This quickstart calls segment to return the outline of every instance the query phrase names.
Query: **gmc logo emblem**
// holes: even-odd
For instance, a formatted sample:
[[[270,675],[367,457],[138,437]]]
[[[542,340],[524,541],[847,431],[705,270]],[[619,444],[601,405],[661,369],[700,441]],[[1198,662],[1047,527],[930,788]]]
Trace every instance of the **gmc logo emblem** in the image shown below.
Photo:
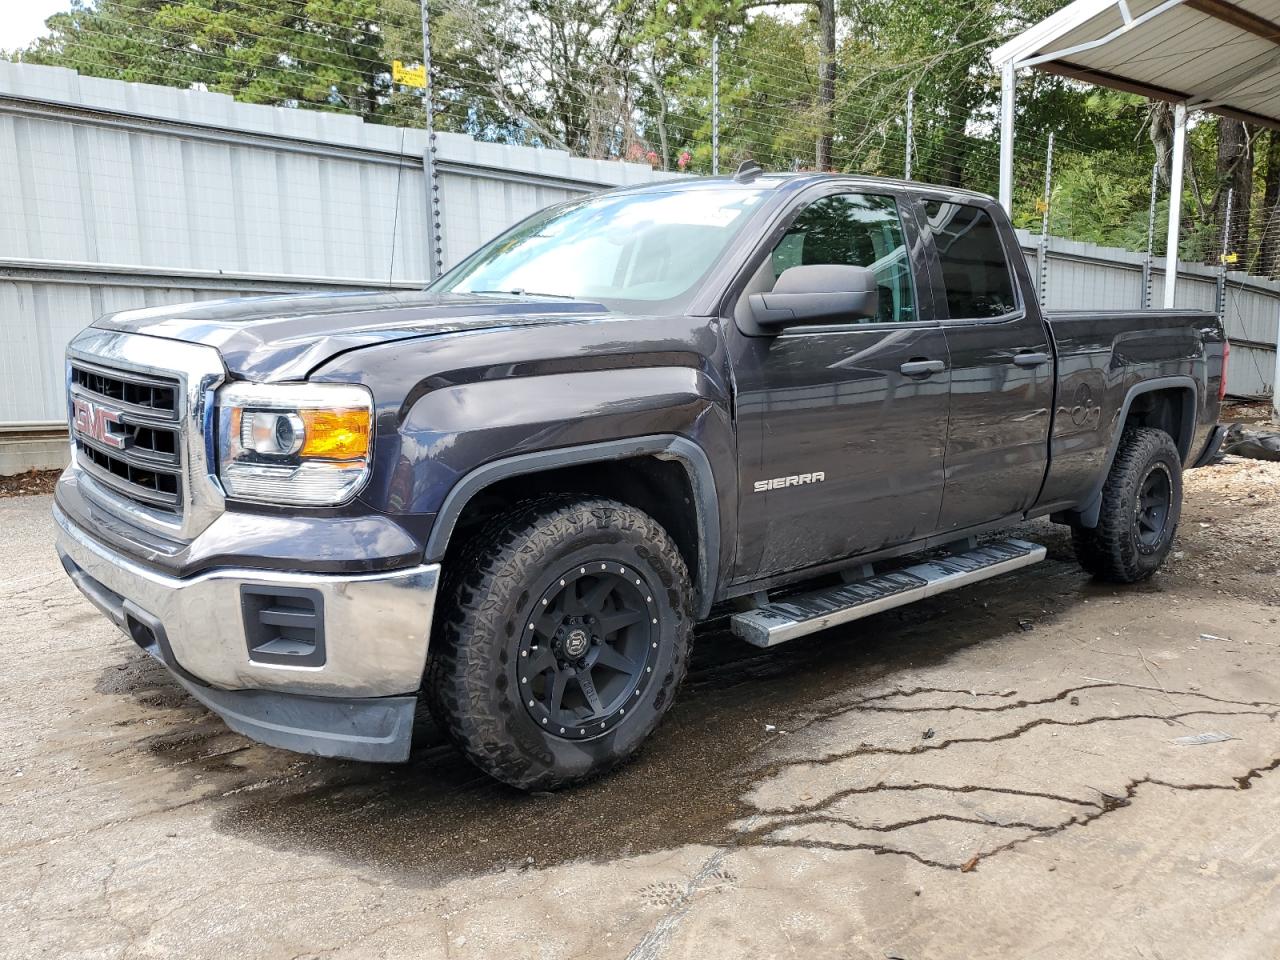
[[[73,400],[73,428],[78,433],[113,449],[125,449],[127,436],[111,432],[110,425],[121,423],[121,412],[99,406],[88,400],[76,396]]]

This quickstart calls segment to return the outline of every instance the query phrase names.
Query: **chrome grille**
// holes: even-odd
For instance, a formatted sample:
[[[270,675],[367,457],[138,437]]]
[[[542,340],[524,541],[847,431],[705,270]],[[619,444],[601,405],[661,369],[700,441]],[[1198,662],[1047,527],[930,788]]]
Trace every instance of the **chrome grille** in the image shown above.
[[[183,508],[183,443],[179,408],[180,382],[175,378],[107,367],[75,360],[70,364],[71,430],[76,450],[77,464],[104,487],[135,502],[179,516]]]
[[[146,413],[150,412],[176,420],[177,381],[140,375],[133,372],[93,369],[74,363],[71,370],[72,384],[98,399],[116,401],[122,407]]]

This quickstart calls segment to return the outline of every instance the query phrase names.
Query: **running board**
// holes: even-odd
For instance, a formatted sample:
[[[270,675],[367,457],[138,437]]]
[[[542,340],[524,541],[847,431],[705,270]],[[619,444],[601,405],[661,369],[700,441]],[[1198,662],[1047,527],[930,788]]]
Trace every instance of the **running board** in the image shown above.
[[[731,629],[737,636],[757,646],[768,647],[805,635],[859,619],[1039,562],[1046,557],[1046,547],[1013,539],[986,544],[899,570],[863,580],[795,596],[734,615],[731,620]]]

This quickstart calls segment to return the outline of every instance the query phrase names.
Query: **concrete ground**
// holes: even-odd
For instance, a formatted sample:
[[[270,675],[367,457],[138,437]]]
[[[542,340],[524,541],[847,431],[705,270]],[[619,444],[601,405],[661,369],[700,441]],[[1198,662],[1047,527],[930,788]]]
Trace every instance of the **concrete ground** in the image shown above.
[[[0,592],[6,613],[0,646],[0,957],[566,957],[1135,958],[1280,957],[1280,465],[1239,461],[1191,475],[1180,543],[1167,568],[1150,583],[1125,591],[1091,583],[1074,564],[1060,529],[1038,522],[1016,532],[1050,545],[1050,560],[1014,575],[765,652],[742,646],[713,625],[701,632],[693,672],[671,715],[643,755],[611,778],[566,794],[524,796],[484,779],[422,719],[413,760],[398,769],[301,757],[259,746],[229,732],[75,594],[53,555],[48,496],[0,500]],[[1178,740],[1208,732],[1232,739],[1193,745]]]

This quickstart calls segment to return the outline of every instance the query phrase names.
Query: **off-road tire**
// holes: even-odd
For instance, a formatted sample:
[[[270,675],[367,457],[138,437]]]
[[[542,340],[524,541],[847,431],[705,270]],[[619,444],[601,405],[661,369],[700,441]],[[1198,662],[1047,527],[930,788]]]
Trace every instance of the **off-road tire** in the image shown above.
[[[1162,565],[1172,546],[1180,516],[1183,489],[1181,459],[1173,439],[1165,431],[1152,428],[1130,428],[1125,430],[1104,486],[1098,524],[1094,529],[1072,524],[1072,537],[1075,554],[1082,567],[1097,578],[1113,583],[1128,584],[1146,580]],[[1166,475],[1170,494],[1167,513],[1155,542],[1143,543],[1139,522],[1139,492],[1154,472]]]
[[[692,593],[686,565],[670,536],[651,516],[629,505],[606,499],[556,496],[527,502],[495,520],[471,543],[442,587],[424,692],[435,720],[474,764],[501,782],[526,790],[549,790],[575,785],[605,773],[633,755],[665,715],[686,672],[693,624]],[[649,596],[656,646],[651,653],[652,670],[640,695],[601,734],[569,742],[540,725],[525,707],[517,653],[535,607],[564,571],[588,560],[616,563],[654,587]]]

